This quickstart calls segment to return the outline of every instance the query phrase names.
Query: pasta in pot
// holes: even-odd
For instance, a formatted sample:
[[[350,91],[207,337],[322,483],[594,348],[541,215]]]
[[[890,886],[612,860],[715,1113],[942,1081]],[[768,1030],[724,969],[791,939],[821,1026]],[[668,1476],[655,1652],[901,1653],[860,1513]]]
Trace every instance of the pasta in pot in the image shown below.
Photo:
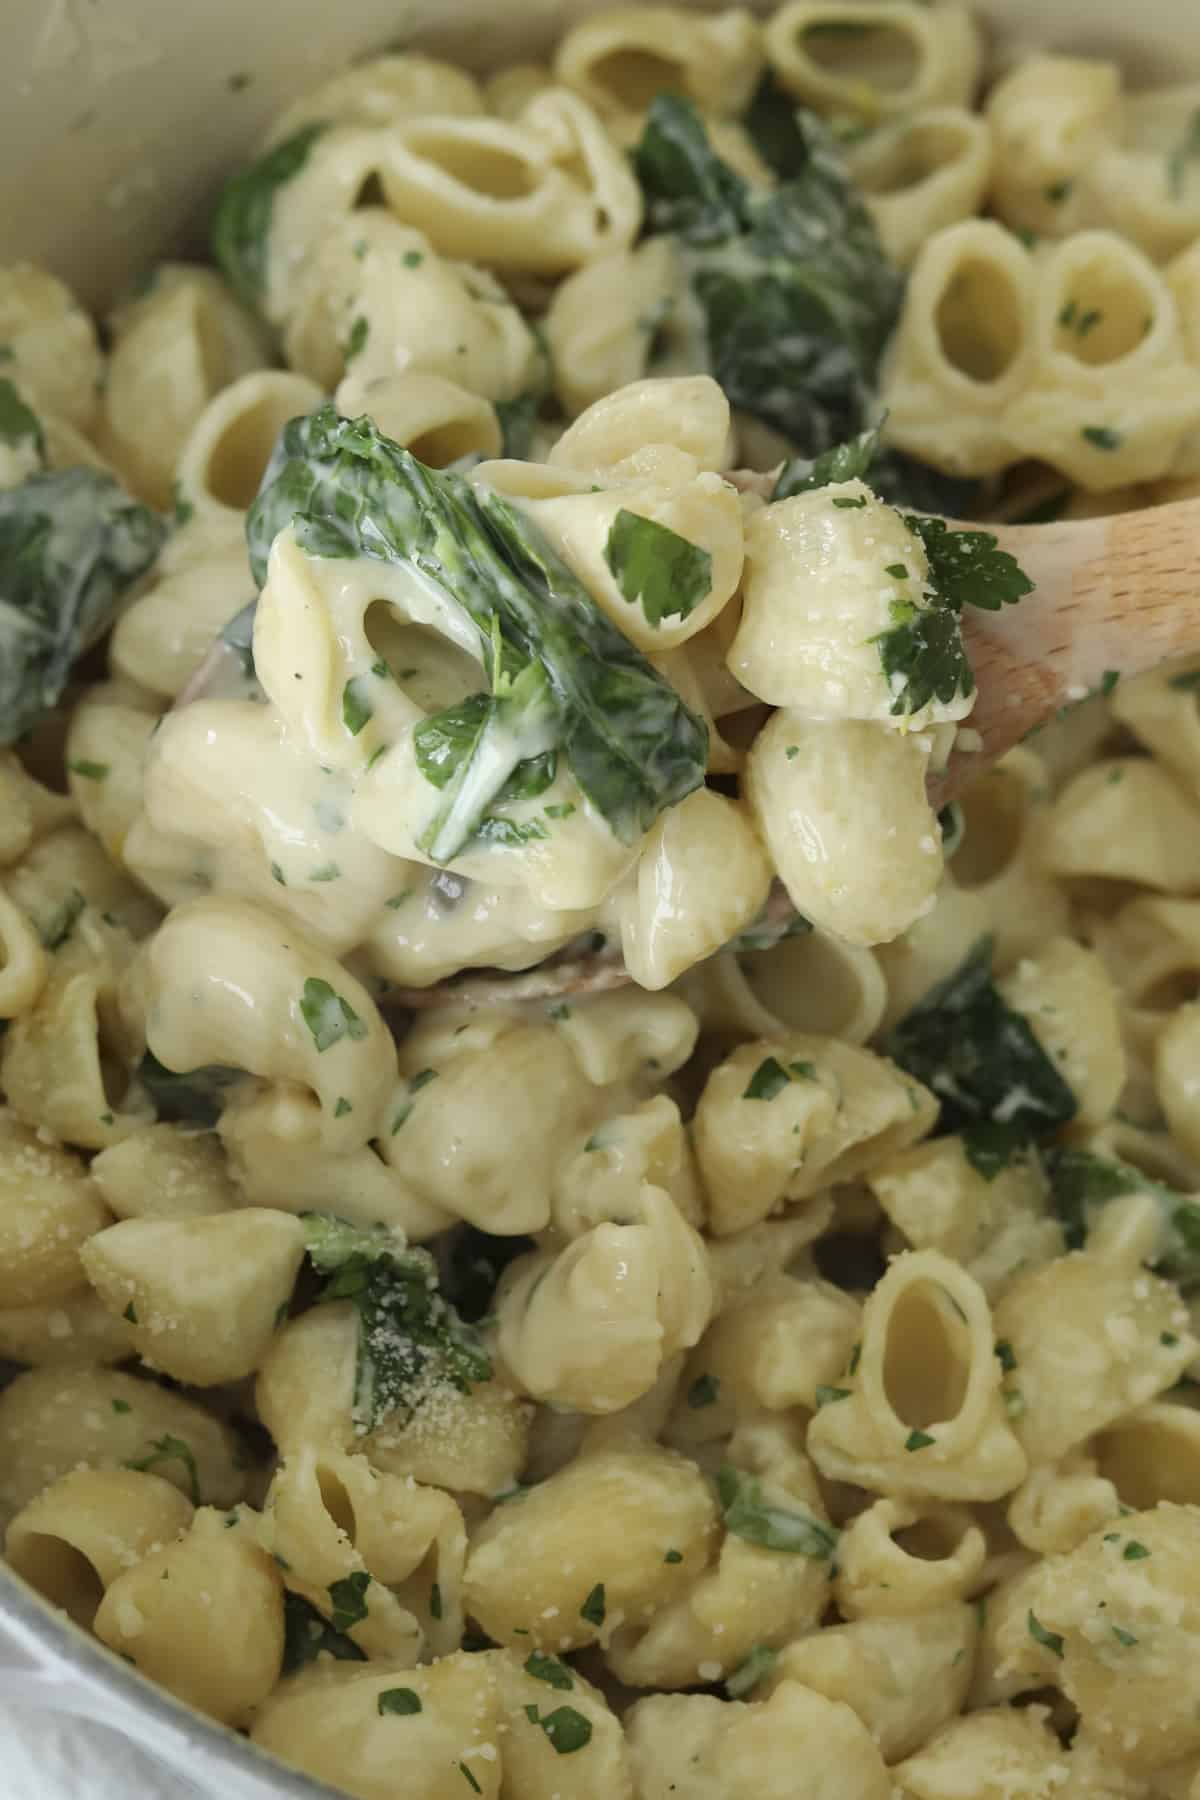
[[[103,338],[54,274],[0,269],[0,1293],[0,1516],[9,1564],[38,1594],[184,1701],[363,1800],[1162,1800],[1191,1791],[1200,1762],[1194,1582],[1200,1495],[1200,675],[1195,656],[1102,689],[936,809],[950,755],[980,749],[963,609],[1010,607],[1030,586],[985,519],[1095,516],[1192,493],[1200,466],[1200,87],[1132,90],[1102,56],[1027,55],[994,80],[968,9],[891,0],[795,0],[770,12],[606,5],[518,62],[476,75],[411,51],[374,55],[291,101],[216,203],[210,264],[163,263],[111,311]]]

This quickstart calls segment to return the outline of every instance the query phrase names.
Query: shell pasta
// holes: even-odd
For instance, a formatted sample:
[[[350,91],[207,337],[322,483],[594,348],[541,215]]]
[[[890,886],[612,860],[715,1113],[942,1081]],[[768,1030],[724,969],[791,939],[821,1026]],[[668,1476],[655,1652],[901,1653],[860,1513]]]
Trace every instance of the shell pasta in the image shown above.
[[[8,1565],[50,1605],[193,1708],[361,1800],[1195,1800],[1200,1786],[1200,665],[1192,658],[1090,695],[941,806],[948,759],[981,749],[964,609],[1009,609],[1032,585],[986,521],[1090,515],[1190,494],[1200,473],[1200,87],[1135,90],[1102,55],[1030,54],[996,71],[971,10],[945,0],[797,0],[773,9],[604,5],[515,63],[474,74],[413,50],[375,54],[291,100],[216,199],[209,260],[134,269],[97,326],[49,270],[0,269],[0,1522]]]

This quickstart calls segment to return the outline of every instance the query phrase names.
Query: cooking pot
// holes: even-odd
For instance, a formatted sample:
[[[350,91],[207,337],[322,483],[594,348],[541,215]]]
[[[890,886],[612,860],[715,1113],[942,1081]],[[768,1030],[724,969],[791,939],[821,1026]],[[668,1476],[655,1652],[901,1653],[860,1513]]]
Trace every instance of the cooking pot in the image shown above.
[[[285,104],[340,65],[384,48],[420,47],[478,69],[541,53],[570,22],[600,8],[586,0],[382,0],[276,0],[252,7],[239,0],[164,5],[162,0],[6,0],[4,69],[0,89],[0,262],[29,259],[46,263],[93,306],[103,306],[144,267],[200,237],[217,186]],[[11,1703],[81,1714],[125,1733],[221,1800],[329,1800],[334,1791],[287,1768],[236,1735],[190,1710],[54,1611],[0,1561],[0,1696]],[[968,0],[991,31],[995,68],[1034,47],[1115,57],[1135,83],[1200,77],[1200,8],[1184,0]]]

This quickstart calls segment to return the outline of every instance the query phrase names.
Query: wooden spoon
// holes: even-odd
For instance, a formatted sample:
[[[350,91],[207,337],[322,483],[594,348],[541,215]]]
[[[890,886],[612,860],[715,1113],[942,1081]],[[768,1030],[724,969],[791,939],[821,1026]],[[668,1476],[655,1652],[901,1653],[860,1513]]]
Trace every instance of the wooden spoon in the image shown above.
[[[956,750],[939,782],[931,785],[931,798],[939,808],[1038,726],[1095,691],[1109,691],[1118,678],[1138,675],[1173,657],[1200,650],[1200,497],[1103,518],[1027,526],[986,524],[1002,548],[1010,552],[1035,585],[1025,600],[994,613],[964,608],[964,635],[978,690],[975,707],[965,726],[977,732],[982,745],[974,752]]]

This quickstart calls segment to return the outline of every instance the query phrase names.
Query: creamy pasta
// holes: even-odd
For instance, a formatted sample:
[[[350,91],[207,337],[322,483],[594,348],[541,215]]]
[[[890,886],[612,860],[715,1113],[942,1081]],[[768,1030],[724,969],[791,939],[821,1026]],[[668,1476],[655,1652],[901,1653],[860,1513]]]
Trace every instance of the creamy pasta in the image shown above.
[[[898,0],[795,0],[767,17],[652,5],[603,8],[533,60],[475,76],[415,53],[375,56],[295,101],[217,202],[211,261],[149,269],[97,328],[52,272],[0,269],[0,1350],[0,1514],[8,1563],[51,1604],[186,1702],[360,1800],[1024,1800],[1163,1800],[1200,1791],[1200,662],[1111,683],[936,811],[928,791],[969,735],[974,686],[960,615],[1021,602],[1031,584],[992,536],[945,520],[1053,516],[1171,497],[1200,469],[1200,89],[1132,93],[1104,59],[1030,56],[989,84],[982,33],[965,7]]]

